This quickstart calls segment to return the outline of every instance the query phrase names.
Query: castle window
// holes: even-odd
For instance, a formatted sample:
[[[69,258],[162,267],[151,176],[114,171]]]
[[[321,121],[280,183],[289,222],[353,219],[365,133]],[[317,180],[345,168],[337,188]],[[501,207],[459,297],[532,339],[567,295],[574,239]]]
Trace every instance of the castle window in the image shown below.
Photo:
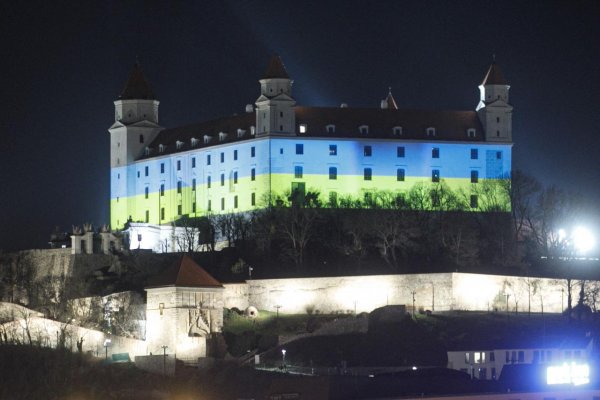
[[[192,181],[192,191],[194,191],[195,193],[196,189],[196,178],[193,178]]]
[[[469,138],[475,138],[476,136],[476,130],[472,128],[471,128],[467,130],[467,134]]]
[[[238,153],[237,149],[233,151],[233,158],[235,162],[238,158]]]
[[[233,173],[233,183],[236,184],[238,183],[238,173],[239,172],[235,171]]]
[[[306,133],[307,131],[307,125],[305,124],[300,124],[299,127],[299,132],[302,133]]]
[[[364,168],[364,180],[368,180],[368,181],[372,180],[372,169],[370,168]]]
[[[253,191],[251,194],[251,205],[254,206],[255,206],[255,194]]]
[[[294,169],[294,175],[295,179],[302,179],[303,175],[303,167],[301,166],[295,166]]]
[[[438,169],[434,169],[433,171],[432,169],[432,182],[436,183],[440,181],[440,171]]]
[[[496,158],[498,159],[502,159],[502,153],[503,152],[499,151],[497,152],[496,153]]]
[[[328,134],[332,134],[335,133],[335,125],[331,124],[330,124],[326,126],[326,131]]]
[[[220,155],[220,162],[223,163],[224,163],[225,159],[224,152],[221,152]]]
[[[295,149],[296,147],[296,153],[297,155],[301,155],[304,154],[304,149],[303,144],[296,144]]]
[[[471,183],[478,183],[478,177],[479,175],[477,170],[472,170],[471,173]]]
[[[225,200],[222,196],[221,201],[221,210],[224,210],[225,206]]]
[[[501,131],[497,130],[497,137],[500,137],[500,132]]]
[[[145,175],[146,177],[149,176],[149,166],[145,166]]]
[[[405,170],[402,168],[398,168],[397,171],[397,181],[404,181],[405,179]]]
[[[182,181],[180,180],[178,180],[177,185],[177,193],[179,193],[179,195],[182,191]]]
[[[473,159],[478,159],[478,149],[471,149],[470,152],[470,158]]]
[[[496,119],[498,124],[499,122],[500,124],[500,117],[498,117]]]
[[[471,195],[470,198],[470,207],[473,208],[478,208],[478,196],[476,195]]]
[[[255,149],[255,148],[253,145],[250,150],[251,150],[251,157],[255,157],[255,152],[256,154]]]
[[[398,126],[397,126],[393,128],[393,135],[396,136],[401,136],[403,134],[402,129],[402,127]]]
[[[192,147],[196,147],[198,144],[198,139],[194,138],[191,138],[191,145]]]
[[[283,125],[280,125],[280,131],[283,131]]]
[[[120,179],[120,173],[117,174],[117,179]]]
[[[280,117],[283,118],[283,113],[284,112],[280,111]]]
[[[211,187],[211,176],[209,176],[211,175],[207,176],[207,188],[210,189]]]
[[[332,180],[336,180],[337,178],[337,168],[335,167],[329,167],[329,179]]]
[[[337,145],[329,145],[329,154],[330,156],[334,156],[337,155]]]
[[[146,210],[145,213],[145,222],[148,223],[149,221],[149,210]]]
[[[162,207],[161,206],[160,215],[161,220],[164,220],[165,218],[165,209],[166,208]]]
[[[220,175],[220,185],[223,186],[224,186],[225,179],[224,178],[225,176],[222,172]]]
[[[145,199],[148,199],[149,197],[149,188],[147,185],[145,188]]]
[[[250,128],[251,135],[253,135],[254,137],[255,133],[255,128],[256,127],[252,126]]]
[[[161,183],[160,188],[160,196],[164,196],[165,192],[165,184],[163,183]]]
[[[206,163],[207,165],[211,165],[211,156],[209,153],[206,158]]]
[[[234,208],[236,208],[237,210],[238,206],[238,197],[236,194],[234,197]]]
[[[183,142],[181,141],[176,141],[176,149],[178,149],[178,150],[182,148],[183,146]]]
[[[176,164],[177,168],[177,171],[180,171],[181,169],[181,160],[177,160]]]
[[[212,204],[211,200],[208,200],[207,207],[207,211],[211,211],[212,209]]]
[[[192,168],[195,168],[196,166],[196,159],[197,158],[193,157],[191,159],[191,164]]]
[[[434,127],[430,127],[426,129],[427,136],[429,136],[434,137],[436,135],[436,131]]]
[[[433,148],[432,151],[432,158],[439,158],[439,154],[440,154],[439,148]]]
[[[180,217],[182,214],[182,206],[180,203],[177,207],[178,212],[177,210],[177,212]]]
[[[372,156],[372,147],[369,145],[363,147],[363,153],[365,157],[369,157]]]
[[[255,168],[252,168],[251,171],[251,181],[255,181]]]
[[[196,213],[196,202],[193,202],[192,205],[192,213]]]
[[[397,149],[397,157],[400,158],[404,158],[405,156],[405,147],[403,146],[398,146]]]
[[[165,172],[165,165],[166,164],[162,163],[160,165],[160,170],[161,174]]]
[[[369,131],[369,127],[367,125],[363,125],[359,127],[359,132],[364,135],[368,135]]]
[[[137,174],[137,178],[140,178],[140,172],[138,169]]]
[[[144,138],[143,134],[140,134],[139,137],[139,143],[143,144],[144,142]]]

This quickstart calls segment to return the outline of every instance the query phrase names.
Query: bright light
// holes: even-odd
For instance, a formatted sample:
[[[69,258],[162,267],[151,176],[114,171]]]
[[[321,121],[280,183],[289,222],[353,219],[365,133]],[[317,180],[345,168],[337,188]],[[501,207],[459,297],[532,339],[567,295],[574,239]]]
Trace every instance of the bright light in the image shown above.
[[[573,362],[570,365],[566,363],[560,366],[549,366],[547,369],[547,384],[551,385],[556,384],[572,384],[576,386],[590,383],[590,374],[589,365],[585,364],[581,364],[579,365]]]
[[[595,239],[592,234],[589,230],[583,227],[577,227],[573,232],[572,236],[575,248],[580,252],[584,253],[592,249],[595,245]]]
[[[414,366],[413,365],[412,370],[417,370],[417,368],[418,367]]]
[[[285,356],[286,352],[286,350],[284,349],[281,350],[283,356]]]
[[[558,232],[558,238],[560,242],[563,242],[566,238],[566,231],[563,229],[559,229]]]

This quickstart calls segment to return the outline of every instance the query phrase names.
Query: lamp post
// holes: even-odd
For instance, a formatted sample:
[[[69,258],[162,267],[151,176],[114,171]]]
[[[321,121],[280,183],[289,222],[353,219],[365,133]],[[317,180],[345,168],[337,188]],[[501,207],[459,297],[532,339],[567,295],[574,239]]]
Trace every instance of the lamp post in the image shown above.
[[[110,345],[111,341],[111,339],[105,339],[103,346],[104,346],[105,350],[105,360],[107,360],[108,356],[108,346]]]
[[[163,350],[163,375],[166,375],[166,349],[169,347],[165,345],[161,346],[161,347]]]
[[[286,354],[286,349],[282,349],[281,351],[282,355],[282,366],[285,371],[286,368],[285,360]]]

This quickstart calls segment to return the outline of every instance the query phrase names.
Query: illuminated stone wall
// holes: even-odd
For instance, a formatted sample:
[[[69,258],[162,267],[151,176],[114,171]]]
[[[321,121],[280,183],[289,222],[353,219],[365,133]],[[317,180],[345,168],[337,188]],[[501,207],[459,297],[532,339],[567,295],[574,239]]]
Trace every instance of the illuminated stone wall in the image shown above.
[[[224,303],[227,308],[235,307],[243,309],[251,305],[261,310],[276,311],[283,313],[332,312],[354,313],[369,312],[378,307],[395,304],[406,304],[408,311],[413,306],[413,295],[416,310],[447,311],[452,310],[487,311],[496,310],[500,311],[539,312],[561,312],[566,306],[565,280],[461,273],[439,273],[433,274],[390,275],[343,277],[255,280],[250,280],[245,284],[225,284]]]

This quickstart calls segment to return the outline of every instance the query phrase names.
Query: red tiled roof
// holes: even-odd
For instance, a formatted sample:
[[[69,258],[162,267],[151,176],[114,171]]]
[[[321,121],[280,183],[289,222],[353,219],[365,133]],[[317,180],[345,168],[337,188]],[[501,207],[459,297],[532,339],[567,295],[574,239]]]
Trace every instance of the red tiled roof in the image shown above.
[[[174,286],[185,287],[210,287],[223,288],[222,284],[215,279],[206,271],[195,262],[192,258],[187,255],[182,255],[176,259],[174,263],[168,268],[148,282],[148,287]]]
[[[149,99],[153,100],[156,98],[154,93],[144,76],[140,64],[136,62],[130,74],[123,91],[119,97],[120,100],[137,99]]]
[[[499,66],[494,62],[490,66],[481,85],[506,85],[507,83],[505,79]]]
[[[274,55],[270,60],[267,70],[264,75],[262,79],[275,79],[273,78],[289,79],[289,76],[280,57],[278,55]]]
[[[400,110],[396,109],[364,108],[306,107],[298,106],[295,108],[296,118],[296,125],[306,124],[308,129],[304,134],[298,133],[298,137],[369,138],[378,138],[406,140],[484,141],[483,128],[475,111]],[[252,139],[251,127],[256,124],[255,113],[245,113],[187,126],[162,130],[149,146],[153,152],[141,158],[148,158],[163,154],[167,154],[212,146],[225,143]],[[367,125],[370,129],[367,135],[360,133],[359,126]],[[402,127],[402,135],[395,137],[393,127]],[[435,136],[427,136],[427,130],[430,126],[436,129]],[[475,129],[477,135],[473,138],[467,135],[467,129]],[[335,125],[335,133],[327,133],[327,125]],[[228,134],[222,141],[218,136],[221,132]],[[245,135],[237,136],[238,129],[245,130]],[[203,141],[205,135],[212,138],[208,144]],[[158,148],[161,143],[164,147],[163,153],[159,153]],[[191,138],[197,139],[196,145],[192,147]],[[182,144],[177,148],[178,140]]]

